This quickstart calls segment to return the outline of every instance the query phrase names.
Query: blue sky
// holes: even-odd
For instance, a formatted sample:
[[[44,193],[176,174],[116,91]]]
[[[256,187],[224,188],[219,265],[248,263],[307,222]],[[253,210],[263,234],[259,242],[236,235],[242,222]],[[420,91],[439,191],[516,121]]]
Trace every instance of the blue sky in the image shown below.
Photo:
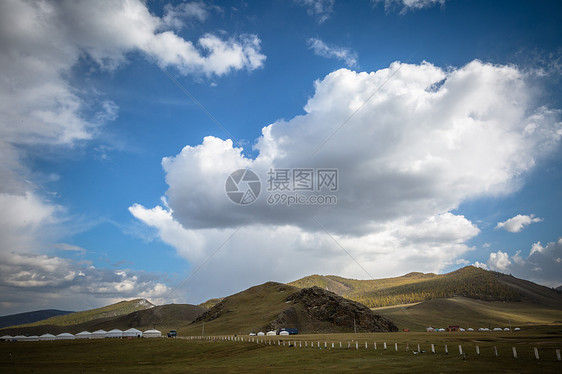
[[[139,296],[157,303],[180,302],[197,303],[271,280],[285,282],[316,273],[367,279],[401,275],[413,271],[444,273],[471,264],[512,274],[549,286],[562,285],[562,175],[561,4],[551,1],[519,1],[391,0],[347,2],[332,0],[180,2],[132,1],[124,2],[55,2],[9,1],[0,3],[0,135],[1,176],[0,315],[45,308],[81,310]],[[271,204],[267,197],[280,197],[267,189],[268,170],[337,169],[339,181],[338,190],[301,193],[307,199],[328,193],[338,200],[333,204]],[[261,180],[261,194],[252,204],[236,205],[225,194],[226,178],[237,169],[251,169]],[[300,193],[290,189],[283,197]]]

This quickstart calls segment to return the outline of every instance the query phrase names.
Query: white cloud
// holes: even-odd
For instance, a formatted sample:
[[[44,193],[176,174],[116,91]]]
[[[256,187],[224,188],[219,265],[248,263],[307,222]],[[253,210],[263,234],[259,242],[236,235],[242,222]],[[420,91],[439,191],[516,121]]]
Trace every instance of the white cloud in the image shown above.
[[[295,0],[296,3],[303,7],[307,7],[307,13],[311,16],[317,17],[318,23],[322,23],[329,19],[333,12],[333,8],[335,0]]]
[[[309,48],[313,50],[315,54],[323,57],[330,58],[335,58],[344,61],[348,67],[354,67],[357,63],[356,59],[357,59],[356,53],[346,48],[331,46],[326,45],[322,40],[315,38],[311,38],[308,40]]]
[[[532,223],[541,222],[542,218],[534,217],[534,214],[528,215],[523,215],[519,214],[503,222],[498,222],[495,229],[500,229],[502,228],[508,232],[515,233],[519,232],[528,225]]]
[[[533,244],[526,258],[521,256],[519,250],[515,255],[510,258],[507,253],[500,251],[495,253],[491,253],[487,262],[487,267],[491,270],[497,270],[506,273],[510,273],[518,277],[531,280],[544,285],[552,287],[558,287],[562,282],[562,262],[559,260],[562,256],[562,237],[555,242],[551,242],[544,246],[539,242]]]
[[[260,39],[254,35],[225,36],[206,33],[193,42],[182,38],[169,29],[173,27],[179,28],[185,20],[205,21],[209,8],[200,3],[181,4],[174,7],[166,7],[164,19],[150,13],[144,1],[4,1],[0,2],[0,122],[0,229],[0,260],[8,263],[15,256],[30,262],[22,269],[1,274],[10,287],[45,286],[67,287],[65,282],[56,283],[59,275],[63,281],[72,274],[79,274],[80,270],[62,258],[46,257],[44,253],[56,249],[66,250],[71,248],[52,244],[58,242],[68,220],[68,213],[60,206],[44,197],[34,173],[24,161],[31,149],[35,157],[40,157],[44,146],[58,151],[77,146],[95,137],[103,126],[117,118],[118,106],[98,93],[82,87],[74,87],[71,80],[72,70],[82,61],[93,61],[92,68],[115,69],[126,63],[129,53],[139,53],[162,67],[173,67],[182,74],[193,74],[211,77],[222,76],[236,70],[254,70],[263,66],[266,57],[260,52]],[[34,270],[34,263],[51,263],[60,269],[71,268],[75,270],[53,272],[52,276]],[[47,300],[48,293],[36,293],[37,298],[43,295]],[[134,289],[142,291],[142,282]],[[64,295],[69,289],[59,290]],[[2,299],[7,297],[3,288]]]
[[[202,2],[187,2],[175,5],[169,4],[164,5],[164,14],[162,18],[162,21],[167,27],[178,30],[182,29],[188,21],[195,20],[202,22],[208,18],[209,14],[210,6],[209,6]]]
[[[224,279],[230,279],[228,287],[248,285],[276,277],[283,281],[312,273],[328,273],[365,278],[365,272],[340,249],[338,242],[373,276],[388,276],[410,271],[439,271],[470,249],[465,243],[479,233],[478,227],[463,216],[450,213],[467,199],[513,192],[519,185],[519,178],[558,142],[562,134],[558,111],[533,106],[534,99],[522,73],[513,66],[498,66],[474,61],[463,67],[446,71],[425,62],[419,65],[393,63],[389,68],[370,73],[357,73],[341,68],[315,83],[315,92],[305,106],[306,114],[265,126],[254,147],[258,154],[255,159],[246,158],[240,148],[235,148],[231,140],[206,137],[201,145],[187,146],[176,156],[162,159],[168,186],[166,208],[134,205],[129,209],[135,217],[158,230],[162,240],[174,246],[183,257],[194,263],[201,263],[237,228],[241,229],[212,260],[201,284],[216,282],[218,291]],[[260,176],[263,191],[266,187],[269,168],[300,168],[338,168],[340,183],[335,206],[271,206],[266,203],[267,192],[251,205],[237,207],[227,199],[224,189],[226,178],[235,169],[250,168]],[[525,130],[532,121],[536,126],[533,133]],[[238,277],[240,268],[251,270]],[[494,264],[505,265],[498,256]]]
[[[499,251],[495,253],[490,253],[489,259],[487,265],[488,263],[489,268],[494,269],[496,269],[500,271],[506,271],[511,263],[509,259],[509,255],[508,254],[501,251]]]
[[[385,9],[389,10],[396,7],[402,6],[401,13],[405,13],[409,10],[417,10],[432,7],[438,5],[443,6],[446,0],[372,0],[374,4],[384,2]]]

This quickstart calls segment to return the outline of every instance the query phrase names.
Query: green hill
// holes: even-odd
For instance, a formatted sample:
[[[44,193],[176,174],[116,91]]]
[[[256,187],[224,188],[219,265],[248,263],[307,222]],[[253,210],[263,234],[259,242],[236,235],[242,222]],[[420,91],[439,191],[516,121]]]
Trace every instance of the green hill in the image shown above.
[[[38,321],[33,323],[15,326],[11,327],[27,327],[43,325],[48,325],[67,326],[80,324],[97,319],[109,317],[114,317],[123,315],[140,310],[146,310],[155,306],[145,299],[134,299],[136,300],[125,301],[99,308],[57,316]]]
[[[296,328],[302,333],[335,332],[349,332],[354,330],[354,324],[358,331],[396,331],[397,327],[389,320],[374,313],[367,307],[361,304],[344,298],[333,293],[317,287],[301,289],[289,285],[272,282],[268,282],[225,298],[199,317],[188,327],[179,332],[183,334],[198,335],[204,331],[208,334],[247,334],[251,332],[266,331],[283,327]]]
[[[37,325],[26,325],[14,326],[0,330],[2,334],[16,335],[20,334],[29,335],[40,335],[45,333],[58,334],[63,332],[76,333],[83,331],[88,331],[92,332],[99,329],[103,329],[107,331],[117,328],[123,330],[131,328],[136,328],[142,330],[156,328],[160,330],[164,333],[171,329],[177,329],[190,323],[198,316],[203,313],[206,309],[199,306],[184,304],[169,304],[171,305],[156,306],[148,309],[140,310],[124,315],[94,319],[79,324],[71,325],[51,325],[47,324]]]
[[[397,325],[401,329],[407,328],[413,331],[424,331],[426,327],[431,326],[435,328],[445,328],[451,325],[456,325],[466,328],[471,327],[475,329],[482,327],[514,327],[527,328],[531,325],[551,325],[562,324],[562,309],[554,308],[527,301],[516,302],[486,301],[462,297],[456,297],[447,299],[436,299],[415,304],[377,308],[373,309],[378,313],[390,317]]]
[[[431,273],[427,274],[421,273],[410,273],[400,277],[371,280],[358,280],[348,279],[336,276],[326,276],[314,275],[289,283],[290,285],[301,288],[315,286],[321,287],[334,292],[342,296],[359,302],[373,308],[378,307],[412,303],[442,298],[448,298],[456,296],[462,296],[475,299],[491,301],[521,301],[525,291],[508,282],[502,274],[469,266],[446,274],[439,275]]]

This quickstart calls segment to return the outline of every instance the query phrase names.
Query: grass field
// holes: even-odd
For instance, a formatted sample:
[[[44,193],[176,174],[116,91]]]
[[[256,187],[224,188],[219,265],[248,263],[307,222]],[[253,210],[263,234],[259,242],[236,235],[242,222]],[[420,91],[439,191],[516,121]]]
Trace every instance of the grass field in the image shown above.
[[[562,310],[544,306],[539,304],[527,302],[491,302],[461,297],[445,299],[437,299],[414,304],[379,308],[373,308],[375,312],[391,318],[400,329],[408,328],[411,330],[424,331],[428,326],[445,328],[450,325],[458,325],[462,327],[471,327],[476,329],[480,327],[508,327],[511,323],[512,327],[525,327],[529,325],[537,325],[558,324],[562,323]]]
[[[187,372],[208,373],[236,373],[259,372],[298,373],[302,372],[349,373],[377,372],[392,373],[447,373],[451,372],[468,373],[479,372],[562,373],[562,362],[557,361],[555,350],[562,348],[562,326],[549,326],[521,332],[481,333],[402,333],[305,335],[283,337],[286,346],[269,345],[248,342],[248,336],[243,336],[245,341],[170,339],[96,340],[40,342],[0,342],[0,373],[87,373],[94,372],[117,373],[183,373]],[[540,360],[535,360],[533,347],[539,348]],[[519,359],[512,358],[512,346],[517,348]],[[414,354],[418,344],[426,353]],[[436,344],[436,354],[431,353],[431,343]],[[465,355],[459,355],[458,344],[461,344]],[[296,347],[289,347],[288,342],[297,340]],[[499,357],[494,356],[493,346],[497,346]],[[317,343],[323,348],[326,341],[329,349],[319,349]],[[449,349],[449,354],[444,353],[445,343]],[[271,337],[273,342],[277,342],[281,337]],[[394,343],[398,343],[398,351],[394,351]],[[478,344],[481,354],[475,355]],[[343,343],[344,349],[339,349],[339,341]],[[359,343],[359,349],[355,350],[355,342]],[[382,349],[386,341],[388,350]],[[377,351],[372,345],[377,341]],[[314,340],[315,348],[309,347]],[[336,348],[331,350],[332,341]],[[306,340],[308,348],[303,348]],[[346,349],[349,342],[352,348]]]

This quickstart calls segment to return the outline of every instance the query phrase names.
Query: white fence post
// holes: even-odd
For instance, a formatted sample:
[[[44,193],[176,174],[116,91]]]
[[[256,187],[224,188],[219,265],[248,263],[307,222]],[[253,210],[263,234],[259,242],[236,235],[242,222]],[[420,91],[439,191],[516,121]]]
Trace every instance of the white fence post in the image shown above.
[[[494,346],[494,353],[496,357],[498,357],[498,353],[497,348],[498,347]]]
[[[480,355],[480,350],[478,345],[476,345],[476,354],[479,355]]]
[[[368,347],[368,343],[366,341],[365,343],[365,349],[369,348]]]
[[[398,351],[398,345],[399,344],[395,343],[395,351]]]
[[[537,347],[534,347],[534,351],[536,359],[539,360],[539,353]]]
[[[560,361],[562,360],[561,355],[560,349],[557,349],[556,352],[557,360]]]
[[[377,347],[376,342],[374,342],[374,348],[376,351]]]
[[[434,344],[431,344],[431,349],[432,353],[435,353],[435,348]]]
[[[387,348],[387,345],[385,341],[383,344],[384,350],[388,349]]]
[[[463,355],[462,346],[463,345],[458,345],[459,350],[459,354],[462,355]]]
[[[339,344],[340,350],[342,347],[342,343],[340,340]]]
[[[334,342],[332,342],[332,344],[331,348],[334,349]]]
[[[420,348],[420,343],[419,345],[418,343],[417,348],[418,353],[422,352],[421,351]]]
[[[448,347],[449,346],[445,345],[444,350],[445,350],[445,354],[448,354]]]
[[[512,347],[513,356],[514,358],[518,358],[517,355],[516,347]]]
[[[356,340],[356,349],[358,349],[358,342]]]

